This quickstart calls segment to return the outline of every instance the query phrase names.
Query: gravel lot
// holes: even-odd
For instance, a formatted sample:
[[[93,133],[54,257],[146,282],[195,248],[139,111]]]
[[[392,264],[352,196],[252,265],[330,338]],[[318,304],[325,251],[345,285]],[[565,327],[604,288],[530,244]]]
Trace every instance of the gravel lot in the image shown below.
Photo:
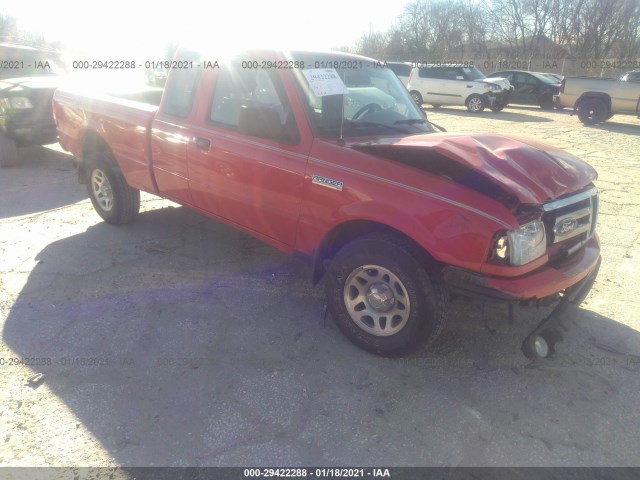
[[[455,303],[448,327],[434,348],[404,359],[383,359],[368,354],[349,344],[329,319],[322,321],[323,291],[310,285],[306,266],[247,236],[166,201],[144,195],[140,221],[122,229],[102,223],[77,180],[69,157],[53,147],[22,149],[23,165],[0,171],[0,395],[0,465],[8,466],[260,466],[329,465],[394,466],[639,466],[640,422],[640,248],[640,119],[618,116],[600,127],[585,127],[567,112],[515,106],[500,113],[470,114],[460,108],[427,109],[430,119],[451,131],[488,132],[530,136],[563,148],[591,163],[600,173],[601,209],[598,228],[603,244],[603,265],[594,289],[581,309],[572,308],[561,321],[567,330],[555,358],[530,362],[518,352],[523,333],[545,312],[517,307],[515,324],[509,324],[506,306]],[[26,380],[40,371],[45,379],[30,385]]]

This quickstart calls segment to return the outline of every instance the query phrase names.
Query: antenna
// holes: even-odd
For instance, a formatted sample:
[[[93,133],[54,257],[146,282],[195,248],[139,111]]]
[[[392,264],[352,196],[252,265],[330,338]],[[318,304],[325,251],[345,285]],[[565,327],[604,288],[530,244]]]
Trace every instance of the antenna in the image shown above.
[[[345,145],[345,142],[343,138],[344,116],[344,105],[346,98],[346,82],[345,84],[346,76],[346,72],[344,72],[344,76],[343,81],[345,91],[342,95],[341,110],[340,135],[340,136],[337,142],[338,145],[343,146]]]

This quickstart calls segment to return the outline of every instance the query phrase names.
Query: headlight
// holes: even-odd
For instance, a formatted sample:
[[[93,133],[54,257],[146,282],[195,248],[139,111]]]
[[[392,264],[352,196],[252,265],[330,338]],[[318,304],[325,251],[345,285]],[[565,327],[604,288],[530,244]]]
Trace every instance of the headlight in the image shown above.
[[[497,239],[494,248],[495,257],[509,262],[509,264],[518,266],[526,264],[535,260],[545,254],[546,250],[546,236],[544,224],[540,220],[535,220],[524,225],[517,229],[506,232],[507,233]]]
[[[10,104],[10,108],[15,109],[24,109],[33,108],[33,106],[29,99],[26,97],[11,97],[8,99]]]

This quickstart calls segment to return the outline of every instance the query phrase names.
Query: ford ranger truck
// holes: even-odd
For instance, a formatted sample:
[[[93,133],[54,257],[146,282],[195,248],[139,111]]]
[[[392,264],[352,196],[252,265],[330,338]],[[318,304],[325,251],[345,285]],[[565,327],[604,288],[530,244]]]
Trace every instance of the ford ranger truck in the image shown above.
[[[451,293],[515,303],[561,297],[579,303],[589,290],[598,270],[600,259],[599,239],[595,231],[598,205],[594,168],[566,152],[534,141],[490,134],[436,133],[394,72],[371,59],[344,53],[248,51],[224,58],[180,49],[175,58],[159,105],[107,94],[59,89],[54,96],[54,111],[61,145],[75,156],[80,177],[98,214],[110,224],[127,224],[138,215],[141,190],[163,197],[233,226],[287,253],[299,252],[311,258],[314,282],[324,278],[329,311],[337,325],[352,342],[373,353],[396,356],[416,349],[442,331]]]

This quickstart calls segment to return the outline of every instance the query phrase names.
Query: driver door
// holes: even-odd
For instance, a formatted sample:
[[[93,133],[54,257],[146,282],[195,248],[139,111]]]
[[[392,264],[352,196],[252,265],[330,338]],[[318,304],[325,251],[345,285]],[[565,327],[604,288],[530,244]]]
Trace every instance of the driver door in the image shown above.
[[[218,71],[211,102],[202,125],[193,132],[193,139],[188,148],[191,193],[195,202],[211,212],[268,240],[287,245],[294,245],[300,209],[301,193],[311,139],[299,134],[293,112],[277,69],[247,69],[256,59],[243,58],[222,65]],[[272,120],[279,122],[285,135],[278,138],[269,138],[259,132],[245,133],[241,124],[243,109],[256,107],[270,111]]]

